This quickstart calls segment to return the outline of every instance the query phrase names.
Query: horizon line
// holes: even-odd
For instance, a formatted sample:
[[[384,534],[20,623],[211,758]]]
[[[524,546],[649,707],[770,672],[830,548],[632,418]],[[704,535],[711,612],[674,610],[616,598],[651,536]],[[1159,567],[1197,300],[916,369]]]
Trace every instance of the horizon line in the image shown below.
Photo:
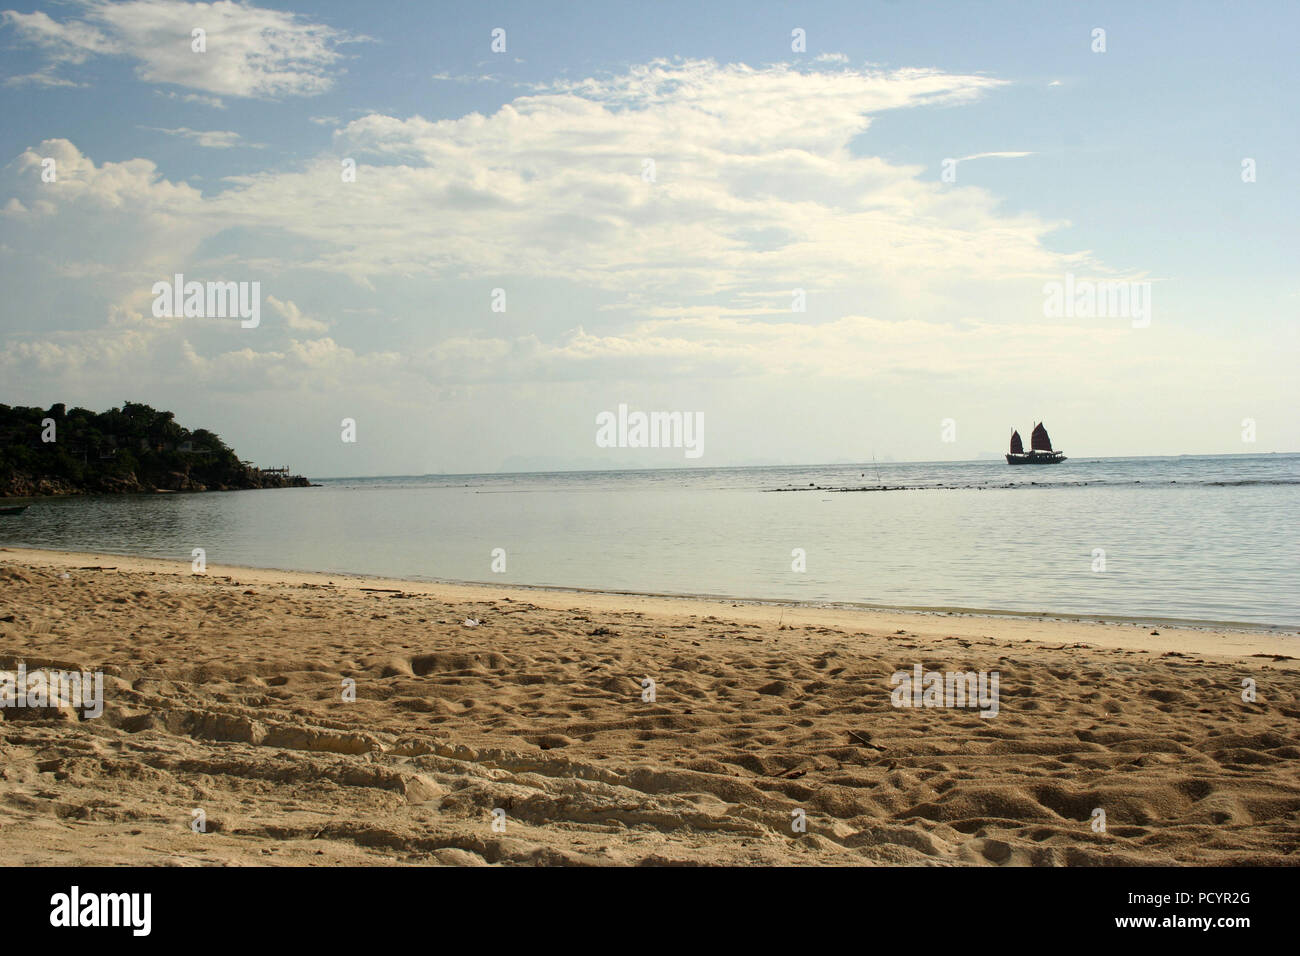
[[[510,475],[539,475],[621,473],[652,471],[705,471],[771,468],[873,467],[879,464],[889,465],[900,464],[981,464],[997,462],[1002,458],[996,457],[969,459],[897,459],[872,462],[856,462],[852,461],[784,464],[743,464],[700,466],[673,466],[578,468],[545,470],[454,472],[427,472],[423,473],[319,476],[316,480],[329,481],[378,479],[382,478],[475,477]],[[1065,459],[1078,462],[1089,461],[1184,458],[1262,457],[1278,455],[1300,455],[1300,451],[1270,452],[1199,453],[1181,453],[1173,455],[1083,456]]]

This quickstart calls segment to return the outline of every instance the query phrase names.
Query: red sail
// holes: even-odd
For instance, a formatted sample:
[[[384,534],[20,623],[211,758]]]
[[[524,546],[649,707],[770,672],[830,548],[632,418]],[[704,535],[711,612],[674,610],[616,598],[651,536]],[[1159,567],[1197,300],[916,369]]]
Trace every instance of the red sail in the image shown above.
[[[1032,433],[1031,440],[1031,448],[1035,451],[1052,451],[1051,442],[1045,427],[1040,423],[1035,426]]]
[[[1018,431],[1014,430],[1013,431],[1010,444],[1010,452],[1013,454],[1023,454],[1023,443]]]

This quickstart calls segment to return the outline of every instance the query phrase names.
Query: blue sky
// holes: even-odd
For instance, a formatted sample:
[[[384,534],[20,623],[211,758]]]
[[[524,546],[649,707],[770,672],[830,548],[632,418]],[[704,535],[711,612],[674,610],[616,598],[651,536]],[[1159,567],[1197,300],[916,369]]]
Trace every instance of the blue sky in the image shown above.
[[[1298,149],[1294,4],[921,4],[917,3],[189,4],[166,0],[4,5],[0,216],[0,400],[12,404],[149,402],[219,431],[246,456],[326,475],[685,463],[666,450],[596,449],[594,415],[618,405],[703,412],[709,427],[703,464],[971,457],[1001,450],[1008,428],[1042,416],[1069,454],[1281,452],[1300,448],[1295,412],[1297,192],[1288,182]],[[260,281],[265,319],[257,330],[217,318],[159,319],[149,314],[150,286],[178,271],[198,280]],[[1045,317],[1043,285],[1067,274],[1151,285],[1152,320]],[[189,29],[207,24],[209,50],[190,52]],[[339,442],[340,418],[357,418],[359,442]],[[340,158],[357,160],[358,182],[339,182]],[[40,160],[58,159],[59,182],[41,182]],[[791,288],[807,289],[807,312],[791,313]],[[505,313],[487,308],[492,288],[507,290]],[[1241,442],[1244,418],[1257,422],[1258,443]],[[941,180],[944,158],[958,158],[956,182]],[[495,27],[506,29],[506,53],[489,49]],[[1258,181],[1243,184],[1240,164],[1254,158]],[[806,31],[807,51],[791,51],[791,29]],[[944,418],[956,421],[956,442],[939,439]],[[1094,28],[1106,30],[1106,52],[1092,51]],[[656,182],[642,180],[643,159],[656,160]]]

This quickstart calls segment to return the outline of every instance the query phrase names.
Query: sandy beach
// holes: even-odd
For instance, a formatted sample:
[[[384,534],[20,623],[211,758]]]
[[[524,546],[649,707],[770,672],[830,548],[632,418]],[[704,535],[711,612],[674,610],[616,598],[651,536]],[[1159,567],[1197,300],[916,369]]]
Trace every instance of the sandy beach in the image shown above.
[[[183,562],[0,548],[0,669],[103,672],[103,714],[90,719],[72,706],[0,710],[0,863],[30,865],[616,864],[973,865],[1290,864],[1300,862],[1300,642],[1294,634],[1081,621],[819,608],[400,581],[212,566],[198,576]],[[995,717],[967,707],[895,707],[890,676],[919,666],[926,672],[998,672],[1001,692]],[[1253,681],[1256,700],[1243,702],[1243,681]]]

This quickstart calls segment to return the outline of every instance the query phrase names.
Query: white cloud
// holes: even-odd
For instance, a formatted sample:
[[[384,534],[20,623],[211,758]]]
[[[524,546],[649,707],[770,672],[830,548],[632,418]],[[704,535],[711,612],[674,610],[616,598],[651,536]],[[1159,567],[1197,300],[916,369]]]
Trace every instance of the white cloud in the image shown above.
[[[461,83],[462,84],[489,83],[496,83],[501,82],[501,78],[493,74],[452,74],[445,72],[433,73],[431,78],[436,81]]]
[[[223,0],[211,3],[187,3],[180,0],[73,0],[80,14],[58,21],[39,11],[28,14],[7,10],[2,17],[20,39],[45,51],[53,67],[77,66],[97,56],[122,56],[134,60],[137,76],[145,82],[171,84],[212,94],[257,98],[314,95],[331,88],[340,57],[338,46],[361,39],[292,13]],[[206,30],[206,52],[194,52],[190,46],[193,28]]]
[[[998,151],[996,152],[983,152],[962,157],[957,161],[964,162],[978,159],[989,158],[1021,158],[1034,155],[1036,154],[1032,152]]]
[[[9,10],[0,14],[0,20],[12,27],[21,39],[44,50],[54,64],[80,64],[97,55],[115,54],[121,52],[118,42],[97,27],[85,21],[71,20],[57,22],[40,10],[27,14]]]
[[[6,78],[3,85],[10,87],[29,86],[40,86],[50,88],[77,88],[89,85],[73,81],[53,75],[48,69],[34,73],[23,75],[17,75]]]
[[[167,91],[155,90],[155,94],[169,99],[187,103],[193,103],[223,110],[227,108],[225,103],[220,98],[202,94],[190,93],[182,94],[175,91]]]
[[[515,388],[538,382],[765,380],[798,390],[801,382],[924,382],[946,374],[994,394],[1007,381],[1051,387],[1055,355],[1068,354],[1103,383],[1115,368],[1135,374],[1121,354],[1133,331],[1094,324],[1053,325],[1042,320],[1042,281],[1099,270],[1087,255],[1056,254],[1042,242],[1055,225],[1028,214],[1007,214],[985,189],[931,183],[920,166],[896,165],[849,148],[879,111],[964,101],[997,89],[996,79],[921,71],[809,70],[688,62],[651,64],[617,76],[563,83],[516,98],[495,112],[441,120],[368,114],[337,130],[333,149],[300,165],[229,178],[212,194],[163,178],[148,159],[97,165],[66,140],[47,140],[12,163],[1,238],[27,249],[28,260],[98,289],[115,311],[103,336],[134,335],[113,376],[143,375],[228,389],[367,387],[398,397],[445,385]],[[269,321],[240,337],[238,323],[156,320],[149,315],[150,285],[176,271],[198,278],[262,279]],[[101,347],[98,334],[51,332],[10,354],[5,374],[54,376],[61,367],[74,381]],[[509,287],[511,313],[485,324],[486,304],[471,313],[401,291],[417,280],[443,288],[471,282]],[[559,316],[549,324],[507,325],[544,306]],[[1195,364],[1180,342],[1163,340],[1172,364]],[[58,157],[59,183],[41,183],[41,158]],[[793,288],[809,290],[809,314],[790,313]],[[341,182],[339,159],[359,158],[357,182]],[[573,304],[574,292],[601,294],[590,310]],[[435,318],[398,328],[394,312]],[[645,158],[655,159],[655,182],[642,179]]]
[[[1056,224],[999,212],[996,198],[976,187],[944,188],[921,179],[922,170],[852,153],[848,147],[879,111],[967,100],[997,88],[999,80],[927,71],[798,70],[784,64],[762,69],[691,61],[649,64],[619,75],[564,83],[506,104],[495,113],[438,121],[370,114],[335,132],[335,149],[301,166],[230,178],[222,192],[173,205],[174,184],[161,180],[146,159],[129,165],[133,186],[150,196],[124,225],[129,233],[151,212],[174,220],[178,211],[198,236],[212,236],[237,223],[247,230],[281,231],[300,240],[278,268],[314,269],[371,283],[383,277],[508,275],[563,280],[614,293],[631,309],[680,308],[719,296],[748,298],[763,311],[796,286],[822,292],[880,282],[912,295],[963,279],[987,282],[1060,274],[1073,261],[1044,249],[1041,239]],[[54,191],[40,184],[35,153],[23,159],[29,185],[20,200],[44,199],[62,211],[71,199],[120,183],[129,164],[106,164],[99,172],[78,152],[74,164],[95,182]],[[233,146],[232,134],[181,129],[175,135],[208,136],[207,146]],[[339,159],[354,155],[361,162],[356,183],[341,182]],[[164,229],[151,260],[183,255]],[[642,178],[647,158],[655,163],[654,183]]]
[[[42,261],[60,264],[75,262],[95,263],[120,276],[153,271],[192,251],[212,226],[203,222],[203,201],[200,192],[184,183],[173,183],[163,178],[152,161],[137,158],[118,163],[106,162],[98,166],[66,139],[51,139],[23,152],[9,165],[20,208],[6,209],[4,218],[24,235],[24,247],[36,251]],[[55,182],[43,182],[42,175],[46,159],[54,160]]]
[[[282,301],[273,295],[268,295],[266,301],[273,311],[284,319],[287,327],[293,331],[325,333],[330,329],[328,323],[304,315],[300,308],[291,300]]]
[[[232,131],[205,131],[182,127],[172,129],[157,127],[140,127],[173,136],[183,137],[197,142],[199,146],[206,148],[225,149],[237,147],[258,148],[264,148],[264,144],[248,143],[244,142],[240,134]]]
[[[619,76],[571,82],[515,99],[495,113],[440,121],[370,114],[336,132],[336,150],[303,170],[246,176],[221,202],[266,225],[281,224],[321,245],[317,267],[361,277],[418,272],[549,276],[654,297],[706,294],[784,284],[840,286],[868,274],[933,273],[938,260],[952,273],[1059,272],[1038,241],[1053,224],[998,215],[994,198],[976,189],[943,192],[919,180],[919,170],[849,153],[849,142],[868,127],[875,111],[970,99],[998,86],[997,80],[913,70],[879,73],[851,70],[805,72],[784,65],[763,69],[690,62],[652,64]],[[362,164],[356,184],[338,183],[338,157],[355,155]],[[655,162],[655,183],[641,177],[647,159]]]
[[[1088,381],[1098,389],[1121,385],[1137,374],[1171,388],[1188,375],[1222,375],[1249,368],[1249,348],[1219,353],[1202,337],[1169,327],[1135,331],[1124,321],[1006,323],[894,321],[855,314],[820,323],[802,321],[756,322],[737,317],[648,320],[613,333],[597,334],[578,328],[553,345],[528,334],[516,337],[456,337],[409,357],[409,369],[432,382],[632,381],[701,378],[730,381],[875,383],[912,386],[954,377],[972,391],[996,394],[1011,380],[1019,387],[1048,388],[1061,381],[1060,356],[1070,355],[1070,377]],[[1167,374],[1151,369],[1153,353],[1168,361]]]

